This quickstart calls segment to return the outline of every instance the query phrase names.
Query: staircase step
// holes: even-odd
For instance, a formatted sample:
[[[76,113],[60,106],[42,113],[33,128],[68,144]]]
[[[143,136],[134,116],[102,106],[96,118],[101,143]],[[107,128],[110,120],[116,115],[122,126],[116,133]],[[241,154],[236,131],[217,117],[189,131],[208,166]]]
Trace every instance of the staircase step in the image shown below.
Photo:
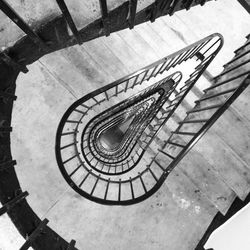
[[[88,89],[88,91],[92,91],[97,87],[94,87],[97,81],[93,77],[91,80],[91,73],[89,77],[88,77],[77,69],[74,64],[73,64],[59,52],[54,52],[52,56],[52,54],[47,55],[40,59],[40,62],[44,65],[42,66],[46,67],[62,86],[70,91],[77,99],[80,98],[86,94],[86,89]],[[60,62],[60,66],[58,66],[58,62]],[[96,73],[98,74],[94,76],[96,76],[100,73]]]
[[[88,42],[83,44],[80,48],[81,50],[85,50],[91,56],[92,60],[94,60],[101,64],[105,70],[109,74],[113,76],[115,80],[123,77],[129,73],[130,72],[126,69],[126,65],[109,49],[108,48],[102,40],[106,38],[102,38],[92,40]]]
[[[159,60],[159,58],[155,52],[154,52],[150,46],[142,37],[138,36],[136,32],[134,30],[130,30],[126,29],[127,30],[123,30],[117,33],[120,38],[129,46],[130,46],[135,54],[134,56],[139,58],[142,57],[144,58],[144,62],[148,65],[158,60]],[[146,57],[144,56],[145,52],[146,49],[147,51],[147,55]]]
[[[168,44],[153,28],[152,24],[144,23],[142,24],[139,25],[141,26],[135,26],[134,30],[138,36],[142,37],[151,47],[154,52],[157,53],[158,57],[158,58],[162,58],[168,55],[169,53],[169,52]]]
[[[224,140],[227,145],[233,149],[248,166],[250,166],[250,155],[249,146],[250,138],[249,127],[244,122],[242,119],[232,112],[231,113],[228,109],[223,115],[223,116],[218,119],[213,128],[220,137]]]
[[[238,127],[234,128],[233,124],[237,123],[236,118],[241,119],[233,114],[229,109],[226,113],[227,117],[226,119],[224,114],[219,120],[221,120],[220,125],[218,125],[218,120],[215,124],[206,134],[204,138],[191,150],[196,151],[201,153],[220,175],[222,180],[228,184],[235,192],[243,200],[249,191],[249,169],[247,166],[247,161],[238,160],[241,156],[236,157],[232,155],[233,151],[235,156],[238,152],[242,152],[242,148],[234,153],[233,144],[238,150],[238,146],[242,145],[243,148],[245,143],[245,156],[250,154],[246,152],[249,145],[249,137],[247,134],[245,140],[244,135],[244,131],[248,134],[247,129],[242,130],[242,126],[245,127],[243,121],[238,121]],[[198,113],[190,113],[187,120],[194,119],[202,119],[206,116],[209,117],[212,115],[209,114],[210,110]],[[194,128],[199,124],[186,124],[182,126],[181,130],[186,131],[196,131],[199,130]],[[236,133],[235,137],[237,140],[232,141],[232,137]],[[217,131],[216,127],[219,127],[223,133]],[[177,142],[184,145],[186,144],[181,141]],[[232,146],[228,145],[227,141],[231,142]],[[228,135],[227,140],[223,134]],[[167,152],[171,154],[171,150]],[[178,147],[176,150],[180,150]],[[227,127],[225,132],[225,127]],[[228,114],[232,113],[231,115]]]
[[[183,173],[181,169],[177,167],[170,173],[167,179],[166,184],[169,190],[173,193],[173,197],[177,202],[183,209],[187,209],[189,210],[191,206],[192,208],[196,214],[202,213],[202,209],[205,214],[205,211],[209,213],[210,214],[214,214],[218,209],[211,202],[199,189],[195,184],[188,176]]]
[[[188,176],[190,177],[197,186],[219,210],[222,214],[226,214],[227,211],[231,205],[236,196],[235,192],[225,183],[221,180],[217,173],[213,170],[212,166],[206,161],[203,156],[193,151],[188,154],[185,157],[180,163],[178,167]]]
[[[195,184],[206,197],[224,214],[226,213],[236,195],[234,191],[227,185],[213,169],[213,168],[201,154],[197,152],[192,150],[181,160],[175,168],[180,168]],[[178,147],[172,146],[171,147],[167,146],[164,150],[165,151],[172,155],[177,155],[180,151]],[[166,162],[168,164],[173,160],[164,154],[160,154],[158,158],[162,165]],[[181,139],[176,142],[184,145],[184,143]]]
[[[185,215],[185,220],[189,218],[195,218],[194,224],[193,225],[196,229],[200,228],[201,230],[201,225],[208,227],[211,221],[209,223],[209,218],[213,218],[218,211],[218,210],[210,201],[200,190],[190,178],[184,174],[178,167],[172,171],[168,177],[164,186],[168,188],[172,195],[173,199],[177,205],[177,210],[181,210],[185,212],[186,216]],[[192,235],[193,240],[198,242],[202,236],[202,232],[196,232],[195,235],[192,232],[192,230],[190,226],[191,231],[188,232]],[[185,249],[194,249],[194,246],[191,246],[188,239],[186,239],[185,244]],[[177,221],[181,218],[176,217]]]
[[[165,40],[166,44],[165,46],[168,47],[168,54],[172,53],[181,48],[187,45],[185,43],[182,39],[176,39],[176,32],[163,20],[167,18],[165,17],[164,17],[156,20],[154,23],[150,24],[150,25],[159,36],[164,40]],[[176,41],[176,43],[172,43],[169,41]]]
[[[250,178],[250,170],[244,162],[240,160],[232,149],[211,129],[204,136],[197,144],[192,150],[196,151],[203,155],[206,160],[213,168],[219,175],[222,180],[230,186],[243,201],[249,192]]]
[[[108,37],[106,37],[103,41],[108,49],[110,49],[126,66],[130,74],[141,68],[147,66],[147,65],[143,60],[143,58],[136,56],[136,55],[131,46],[126,43],[119,37],[117,33],[113,33]]]
[[[115,80],[114,77],[106,72],[104,67],[96,61],[92,59],[92,58],[86,51],[82,49],[81,50],[79,46],[75,46],[62,50],[61,54],[68,60],[71,65],[75,67],[76,70],[87,78],[89,82],[95,83],[95,86],[100,86],[100,87]]]

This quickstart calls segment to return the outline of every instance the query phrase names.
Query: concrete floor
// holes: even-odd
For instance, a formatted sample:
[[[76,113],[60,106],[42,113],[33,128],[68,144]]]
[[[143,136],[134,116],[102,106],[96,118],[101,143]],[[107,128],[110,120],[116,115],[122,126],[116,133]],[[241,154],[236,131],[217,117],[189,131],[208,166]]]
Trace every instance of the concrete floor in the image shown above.
[[[233,51],[244,43],[244,38],[249,32],[250,17],[244,9],[235,1],[223,0],[209,3],[204,7],[196,7],[187,12],[183,11],[179,12],[172,17],[163,17],[152,23],[145,23],[136,27],[132,31],[126,30],[84,44],[80,47],[76,46],[45,56],[35,63],[29,66],[29,74],[20,74],[17,83],[17,93],[18,99],[15,103],[13,117],[12,149],[14,159],[19,163],[16,169],[23,190],[29,191],[28,203],[41,218],[48,218],[50,226],[68,241],[75,238],[78,249],[115,249],[182,250],[193,249],[203,234],[207,226],[217,211],[216,207],[209,203],[207,196],[201,193],[195,193],[196,185],[181,171],[177,168],[156,195],[137,205],[126,207],[109,207],[96,204],[81,197],[69,188],[60,173],[56,163],[54,150],[56,130],[62,115],[71,103],[91,91],[98,88],[161,58],[197,40],[215,32],[223,33],[225,40],[225,45],[221,52],[209,68],[209,72],[214,75],[220,72],[223,64],[233,57]],[[0,217],[0,250],[18,249],[24,241],[19,235],[7,217]],[[0,39],[0,46],[9,46],[21,33],[1,14],[0,19],[6,33]],[[45,1],[36,5],[33,1],[25,1],[28,7],[24,9],[28,20],[34,21],[29,13],[31,3],[35,7],[37,20],[43,17],[43,13],[54,15],[58,13],[55,6],[47,5]],[[76,10],[77,24],[79,28],[100,14],[82,20]]]

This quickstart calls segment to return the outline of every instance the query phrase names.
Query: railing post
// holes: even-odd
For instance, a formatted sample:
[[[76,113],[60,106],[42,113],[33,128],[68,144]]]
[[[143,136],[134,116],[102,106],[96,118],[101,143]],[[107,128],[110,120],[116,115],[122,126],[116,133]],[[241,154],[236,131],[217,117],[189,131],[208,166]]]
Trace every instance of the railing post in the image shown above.
[[[31,234],[23,245],[20,249],[21,250],[28,250],[32,245],[32,244],[39,235],[43,233],[45,228],[49,221],[47,220],[49,219],[44,219],[38,226]]]
[[[11,101],[15,101],[17,98],[18,97],[5,91],[1,91],[0,89],[0,99],[4,99],[2,100],[6,103],[11,100]]]
[[[110,34],[110,29],[109,18],[107,6],[107,1],[105,0],[99,0],[101,9],[102,16],[102,20],[105,34],[107,36],[111,35]]]
[[[238,0],[238,1],[246,10],[250,15],[250,0]]]
[[[1,53],[1,58],[6,64],[10,66],[14,69],[18,70],[24,73],[27,73],[28,71],[27,67],[24,65],[18,62],[13,59],[5,52],[5,51]]]
[[[14,207],[26,197],[28,196],[28,192],[26,191],[24,192],[23,192],[18,195],[14,198],[8,202],[4,204],[2,208],[0,208],[0,216],[12,209]]]
[[[75,38],[79,45],[82,44],[81,36],[80,35],[79,31],[78,31],[76,26],[70,13],[64,0],[56,0],[57,3],[59,7],[62,12],[65,19]]]
[[[75,247],[76,241],[75,240],[71,240],[71,241],[68,246],[67,250],[75,250],[76,248]]]
[[[4,170],[8,169],[14,166],[15,164],[16,166],[16,161],[14,160],[9,160],[7,161],[1,162],[0,165],[0,172]]]
[[[131,29],[133,29],[135,24],[135,20],[136,14],[137,4],[138,0],[130,0],[129,3],[129,19],[128,21],[130,30]]]

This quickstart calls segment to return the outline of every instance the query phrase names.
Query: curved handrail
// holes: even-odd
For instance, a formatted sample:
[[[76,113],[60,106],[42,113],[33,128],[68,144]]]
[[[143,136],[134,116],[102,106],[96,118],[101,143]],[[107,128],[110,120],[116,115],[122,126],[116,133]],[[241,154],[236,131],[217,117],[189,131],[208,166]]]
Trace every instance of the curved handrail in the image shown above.
[[[191,58],[197,57],[202,58],[200,63],[192,73],[190,77],[176,94],[174,99],[170,100],[169,110],[168,114],[155,132],[154,136],[156,136],[160,130],[178,107],[195,84],[198,79],[222,47],[223,43],[223,39],[221,35],[216,33],[205,38],[199,41],[152,64],[142,69],[105,86],[90,93],[81,98],[72,104],[64,114],[58,127],[56,139],[56,157],[61,172],[68,184],[77,192],[83,196],[91,200],[102,204],[113,205],[128,205],[137,203],[149,197],[159,189],[168,175],[168,168],[163,171],[162,175],[155,185],[150,190],[146,190],[142,178],[144,174],[150,172],[152,175],[152,170],[147,167],[136,176],[129,179],[121,180],[113,180],[109,177],[105,178],[89,169],[81,158],[78,152],[77,146],[75,144],[75,154],[82,166],[88,173],[86,179],[90,175],[96,177],[96,184],[101,180],[107,183],[107,188],[110,183],[119,184],[119,193],[121,184],[128,183],[133,186],[133,181],[139,179],[142,183],[145,193],[137,197],[131,197],[131,199],[121,200],[109,200],[105,198],[100,198],[93,195],[95,189],[95,185],[93,188],[91,194],[84,191],[81,187],[85,179],[78,185],[74,182],[67,172],[63,162],[60,149],[61,147],[60,139],[66,122],[72,112],[76,111],[82,113],[79,119],[82,122],[88,115],[88,111],[92,109],[97,105],[116,97],[122,93],[126,93],[129,89],[133,89],[137,85],[142,84],[146,81],[150,80],[166,72],[177,65],[182,63]],[[81,124],[79,121],[72,133],[75,142],[78,131],[78,129]],[[141,149],[145,151],[154,138],[153,135],[146,146]],[[176,91],[181,78],[180,76],[178,84],[175,84],[174,88],[171,93],[172,94]],[[101,101],[98,101],[97,96],[100,94],[104,94]],[[125,100],[118,105],[123,105],[127,104],[127,100]],[[172,163],[171,165],[171,169],[178,164]],[[88,103],[91,99],[93,104],[91,107]],[[186,151],[190,147],[185,147],[182,152]],[[80,106],[84,107],[84,111],[80,111]],[[140,161],[141,157],[136,160],[136,164]],[[85,158],[86,162],[91,165],[89,161]],[[114,176],[119,173],[112,172]],[[130,171],[130,167],[124,173]],[[172,75],[168,77],[173,77]]]

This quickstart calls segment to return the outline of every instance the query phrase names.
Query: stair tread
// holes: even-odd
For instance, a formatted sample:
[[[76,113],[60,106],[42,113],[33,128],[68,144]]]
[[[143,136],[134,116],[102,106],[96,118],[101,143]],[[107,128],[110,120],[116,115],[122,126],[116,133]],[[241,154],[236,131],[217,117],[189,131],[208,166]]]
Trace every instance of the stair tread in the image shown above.
[[[229,146],[245,161],[248,166],[250,162],[249,142],[250,140],[250,135],[249,130],[247,124],[244,123],[241,118],[240,118],[233,113],[228,110],[228,111],[223,114],[223,116],[218,119],[212,129],[216,131],[216,132],[226,143]]]
[[[218,208],[223,213],[225,213],[230,205],[230,202],[235,198],[235,193],[231,187],[225,182],[214,168],[208,161],[205,157],[205,153],[197,151],[199,148],[199,143],[183,158],[176,168],[180,168],[189,176],[204,193]],[[172,155],[176,155],[183,149],[167,143],[167,147],[164,150]],[[184,145],[186,143],[180,138],[177,142]],[[167,156],[164,159],[169,160]],[[207,149],[205,147],[204,151]],[[176,141],[176,138],[173,140]]]
[[[192,206],[193,206],[196,213],[203,212],[198,210],[200,209],[198,208],[203,209],[212,214],[218,210],[210,200],[202,193],[194,182],[177,167],[170,173],[167,179],[166,184],[170,191],[172,191],[173,195],[179,197],[178,201],[181,201],[182,205],[187,207]]]
[[[103,65],[103,66],[108,73],[112,75],[115,79],[118,79],[123,77],[129,73],[125,65],[118,57],[113,54],[111,50],[108,49],[103,41],[103,37],[98,39],[92,40],[88,42],[83,44],[80,48],[85,50],[91,55],[93,59],[99,62],[99,64]],[[119,70],[116,69],[119,68]]]
[[[110,50],[122,61],[130,73],[132,73],[141,68],[148,65],[139,58],[140,57],[135,56],[135,52],[133,50],[131,46],[130,46],[126,43],[115,33],[114,33],[107,37],[103,40],[103,41]]]
[[[242,125],[238,120],[238,125],[235,129],[235,127],[231,125],[237,123],[237,119],[239,119],[239,117],[232,113],[230,109],[226,113],[227,119],[224,114],[220,119],[220,125],[217,124],[218,120],[215,124],[204,136],[191,151],[196,151],[201,153],[204,157],[214,168],[220,175],[221,179],[227,183],[238,195],[240,198],[244,199],[246,195],[249,191],[249,169],[247,166],[247,161],[245,162],[239,159],[239,155],[237,158],[237,153],[239,150],[235,152],[233,148],[229,145],[228,145],[227,141],[231,141],[231,144],[242,145],[240,152],[242,152],[242,147],[246,146],[245,154],[250,155],[246,151],[249,144],[249,140],[247,134],[243,134],[248,132],[247,128],[243,129],[245,126],[242,122]],[[204,114],[198,115],[200,113],[189,114],[189,119],[200,119],[204,117]],[[185,130],[189,131],[193,129],[195,124],[185,124]],[[231,134],[235,134],[236,132],[235,138],[238,140],[231,140],[232,138]],[[217,126],[223,133],[216,130]],[[227,137],[225,139],[224,133]],[[235,148],[239,148],[236,145]],[[182,144],[186,144],[181,142],[180,142]],[[208,114],[207,110],[206,112]]]
[[[159,58],[157,55],[149,45],[142,37],[138,36],[134,30],[123,30],[117,33],[120,38],[128,45],[132,47],[132,49],[135,53],[135,55],[133,56],[140,57],[138,58],[143,57],[146,64],[150,64],[160,59]],[[147,50],[147,56],[142,56],[145,54],[145,50]]]
[[[50,71],[61,85],[68,89],[78,98],[82,97],[86,92],[86,89],[90,90],[88,91],[94,90],[94,86],[92,80],[96,82],[95,78],[91,79],[92,78],[88,78],[78,70],[60,53],[59,52],[55,52],[55,53],[48,55],[47,55],[41,59],[40,60]],[[58,62],[60,62],[60,67],[58,67]],[[82,83],[84,82],[85,84]]]
[[[235,192],[225,183],[220,179],[216,173],[203,157],[203,156],[197,153],[192,151],[181,161],[179,166],[182,171],[191,178],[194,182],[199,188],[208,198],[220,211],[221,213],[225,214],[231,205],[232,202],[236,196]]]
[[[216,134],[209,130],[193,149],[194,150],[202,154],[206,160],[210,163],[214,170],[217,171],[220,176],[220,178],[230,186],[240,198],[244,200],[244,199],[249,192],[250,176],[250,172],[248,167],[236,157],[225,142]]]

